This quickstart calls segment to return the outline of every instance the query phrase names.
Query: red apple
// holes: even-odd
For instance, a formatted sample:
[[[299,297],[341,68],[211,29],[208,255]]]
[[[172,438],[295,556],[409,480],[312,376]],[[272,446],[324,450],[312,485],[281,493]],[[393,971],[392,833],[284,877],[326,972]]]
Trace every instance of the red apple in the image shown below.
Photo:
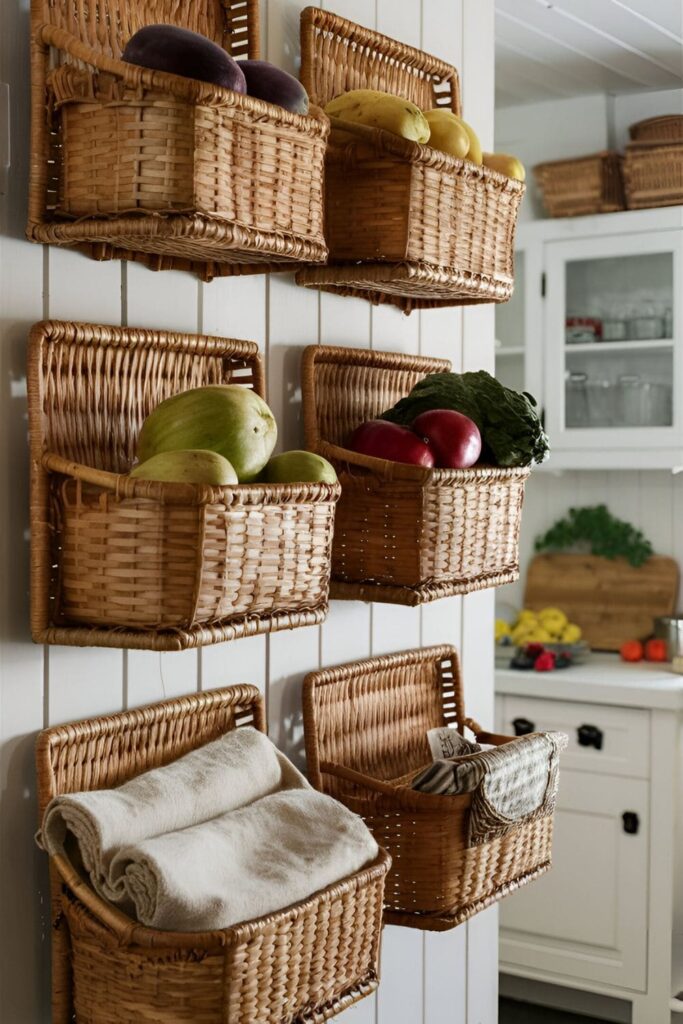
[[[365,455],[397,462],[418,465],[430,468],[434,466],[434,456],[428,445],[410,429],[387,421],[379,420],[371,420],[360,425],[349,438],[348,447],[352,450]]]
[[[481,453],[481,436],[477,425],[469,418],[455,410],[445,409],[434,409],[422,413],[413,421],[412,430],[426,441],[433,452],[438,467],[458,469],[470,467],[476,463]]]

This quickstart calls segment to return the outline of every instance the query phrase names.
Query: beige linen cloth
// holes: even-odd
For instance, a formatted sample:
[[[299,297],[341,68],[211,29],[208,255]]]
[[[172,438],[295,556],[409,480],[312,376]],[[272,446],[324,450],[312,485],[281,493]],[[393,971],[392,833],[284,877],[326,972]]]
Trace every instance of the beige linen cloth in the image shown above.
[[[149,927],[178,931],[216,930],[280,910],[359,870],[377,856],[378,847],[362,820],[332,799],[317,792],[265,735],[250,727],[237,729],[164,767],[145,772],[116,789],[61,795],[47,807],[37,842],[50,854],[59,854],[75,840],[82,863],[97,893]]]

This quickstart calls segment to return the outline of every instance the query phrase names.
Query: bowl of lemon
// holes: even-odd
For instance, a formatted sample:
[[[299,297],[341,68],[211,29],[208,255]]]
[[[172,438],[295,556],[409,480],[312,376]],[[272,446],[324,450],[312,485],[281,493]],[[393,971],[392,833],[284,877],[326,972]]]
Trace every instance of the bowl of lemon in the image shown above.
[[[538,611],[524,609],[508,619],[498,617],[495,622],[495,640],[496,666],[507,667],[516,651],[523,651],[530,645],[539,645],[557,655],[567,655],[572,664],[580,664],[590,652],[590,647],[582,638],[581,628],[575,623],[571,622],[566,614],[560,608],[548,607]]]

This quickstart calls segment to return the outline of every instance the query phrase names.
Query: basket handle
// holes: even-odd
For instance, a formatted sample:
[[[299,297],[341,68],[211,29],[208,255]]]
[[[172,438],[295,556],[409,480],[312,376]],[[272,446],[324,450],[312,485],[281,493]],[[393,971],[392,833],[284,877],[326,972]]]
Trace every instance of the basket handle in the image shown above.
[[[349,467],[358,467],[369,470],[386,481],[401,480],[423,484],[428,482],[433,471],[428,468],[391,461],[361,454],[334,444],[321,440],[315,447],[321,455],[330,460],[345,464]]]
[[[399,791],[399,788],[388,783],[382,782],[357,771],[332,762],[321,762],[319,769],[321,773],[327,774],[364,787],[379,793],[390,796],[395,797]]]

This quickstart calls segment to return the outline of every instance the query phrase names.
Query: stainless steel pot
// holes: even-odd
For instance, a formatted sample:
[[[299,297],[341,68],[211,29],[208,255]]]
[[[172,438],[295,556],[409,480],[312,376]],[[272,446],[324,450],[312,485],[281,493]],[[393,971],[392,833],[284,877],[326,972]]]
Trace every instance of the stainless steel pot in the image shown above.
[[[678,615],[670,617],[660,617],[655,619],[655,629],[654,636],[665,640],[667,644],[669,662],[672,661],[675,656],[683,656],[683,613]]]

